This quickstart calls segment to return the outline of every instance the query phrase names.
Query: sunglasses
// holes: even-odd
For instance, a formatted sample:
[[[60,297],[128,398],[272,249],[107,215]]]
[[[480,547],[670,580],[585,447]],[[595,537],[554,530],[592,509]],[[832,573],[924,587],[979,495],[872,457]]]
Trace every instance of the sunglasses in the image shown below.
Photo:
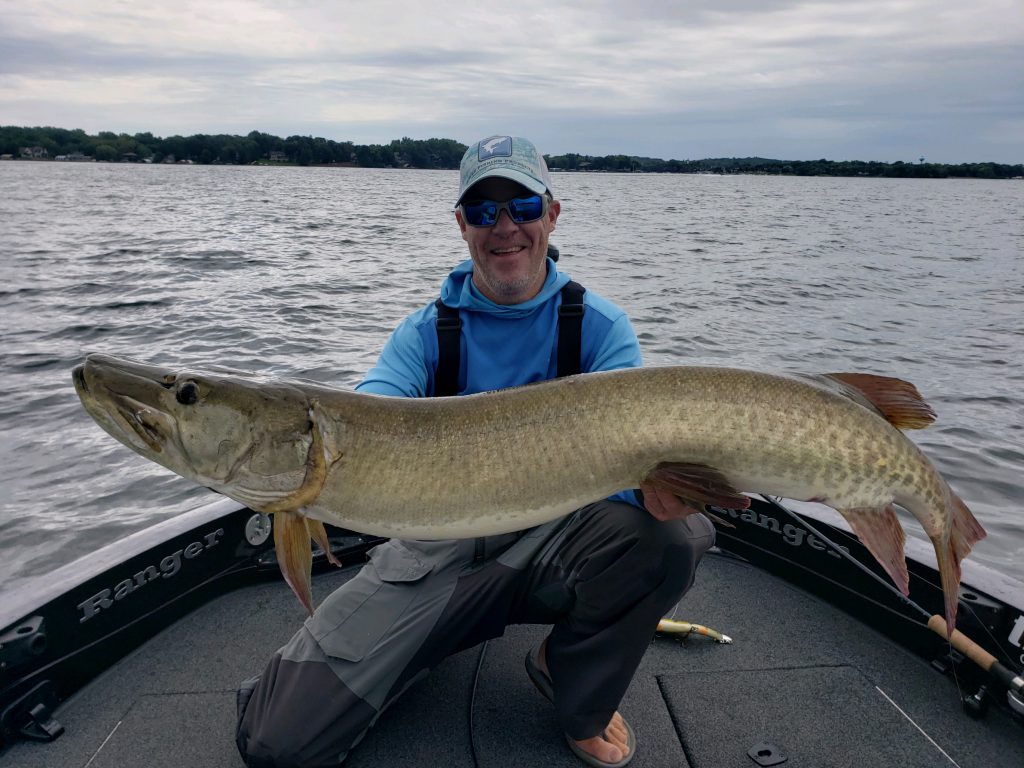
[[[546,206],[545,195],[534,195],[513,198],[503,202],[488,200],[469,201],[462,203],[461,207],[466,224],[476,227],[490,227],[495,225],[502,210],[506,211],[513,222],[520,224],[534,221],[540,219],[544,214]]]

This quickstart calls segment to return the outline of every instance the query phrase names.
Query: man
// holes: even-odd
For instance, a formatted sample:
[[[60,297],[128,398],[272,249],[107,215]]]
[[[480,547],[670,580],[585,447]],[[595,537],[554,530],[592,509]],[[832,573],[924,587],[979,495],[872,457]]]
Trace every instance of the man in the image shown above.
[[[635,754],[635,734],[616,710],[660,618],[692,584],[697,563],[715,539],[709,520],[670,494],[644,483],[639,494],[630,490],[528,531],[465,541],[390,541],[372,550],[369,565],[326,600],[270,662],[263,675],[244,684],[239,693],[238,747],[249,766],[337,766],[390,702],[446,656],[502,634],[509,623],[553,624],[551,634],[526,659],[527,674],[542,694],[552,701],[571,750],[594,766],[623,766]],[[566,364],[585,372],[640,366],[640,348],[628,319],[618,307],[587,290],[577,337],[559,335],[578,311],[559,316],[559,307],[580,301],[566,287],[571,281],[548,256],[548,240],[560,214],[543,158],[529,140],[495,135],[470,146],[462,160],[455,216],[471,257],[451,273],[441,288],[440,299],[406,318],[394,332],[358,391],[409,397],[471,393],[553,379]]]

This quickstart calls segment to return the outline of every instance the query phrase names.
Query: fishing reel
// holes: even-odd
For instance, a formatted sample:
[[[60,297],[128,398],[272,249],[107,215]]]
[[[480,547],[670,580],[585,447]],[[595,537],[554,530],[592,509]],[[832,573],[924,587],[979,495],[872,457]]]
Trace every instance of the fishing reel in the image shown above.
[[[987,685],[981,685],[977,692],[973,695],[964,695],[961,700],[963,709],[966,714],[973,719],[979,720],[984,718],[987,713],[990,702],[990,696]]]
[[[976,694],[963,696],[962,701],[963,710],[970,718],[979,720],[985,717],[993,697],[992,693],[987,685],[981,685]],[[1008,704],[1014,719],[1024,725],[1024,698],[1013,689],[1009,689],[1006,693]]]

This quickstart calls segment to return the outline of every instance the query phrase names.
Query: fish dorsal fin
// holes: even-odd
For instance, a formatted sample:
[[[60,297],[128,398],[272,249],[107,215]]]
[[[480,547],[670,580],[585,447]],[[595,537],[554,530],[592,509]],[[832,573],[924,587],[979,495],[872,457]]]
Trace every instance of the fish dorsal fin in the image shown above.
[[[925,401],[913,384],[901,379],[870,374],[854,373],[829,373],[822,376],[841,386],[831,387],[860,403],[869,405],[894,426],[900,429],[923,429],[935,421],[935,413]]]

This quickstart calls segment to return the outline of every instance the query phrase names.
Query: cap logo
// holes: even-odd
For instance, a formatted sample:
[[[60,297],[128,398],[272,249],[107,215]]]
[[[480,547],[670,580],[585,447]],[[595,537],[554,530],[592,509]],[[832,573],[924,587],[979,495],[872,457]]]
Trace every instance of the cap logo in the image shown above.
[[[508,136],[497,136],[480,143],[479,148],[478,157],[479,161],[483,161],[493,157],[512,157],[512,137]]]

